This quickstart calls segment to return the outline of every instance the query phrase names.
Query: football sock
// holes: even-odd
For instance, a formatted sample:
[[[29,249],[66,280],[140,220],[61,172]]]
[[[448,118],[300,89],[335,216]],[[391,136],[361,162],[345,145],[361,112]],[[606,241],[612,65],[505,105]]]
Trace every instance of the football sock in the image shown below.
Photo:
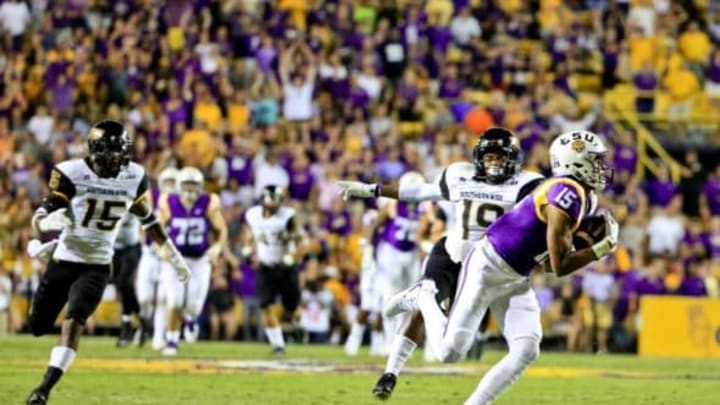
[[[406,362],[412,355],[416,347],[416,343],[403,335],[396,335],[393,339],[386,365],[385,372],[395,374],[393,375],[398,376],[400,371],[404,366]]]
[[[434,294],[427,292],[420,292],[418,299],[418,304],[424,320],[427,340],[432,349],[433,352],[437,354],[441,353],[441,347],[443,338],[443,334],[447,323],[447,318],[437,303]]]
[[[427,330],[425,333],[424,352],[424,361],[429,363],[436,362],[438,361],[438,357],[434,350],[434,349],[431,344],[429,344],[428,334]]]
[[[539,340],[534,338],[517,338],[508,343],[509,349],[509,353],[495,365],[484,375],[476,389],[464,404],[468,405],[481,405],[489,403],[515,382],[530,364],[536,359],[539,354]]]
[[[385,354],[385,336],[383,331],[377,331],[373,330],[371,333],[371,347],[370,354],[373,356],[381,356]]]
[[[176,345],[178,344],[180,337],[180,332],[179,330],[177,331],[167,331],[166,334],[166,339],[167,343],[172,343]]]
[[[269,342],[272,347],[278,347],[282,348],[285,346],[284,339],[282,332],[282,329],[278,326],[270,328],[265,328],[265,331],[268,338]]]
[[[129,315],[123,314],[122,316],[121,314],[121,319],[122,323],[130,323],[132,318],[131,315]]]
[[[166,319],[166,312],[161,308],[157,308],[154,313],[153,322],[153,347],[162,347],[164,342]]]
[[[57,346],[52,349],[49,364],[42,383],[39,388],[48,394],[50,391],[68,369],[72,363],[76,355],[76,351],[68,347],[61,346]]]
[[[363,336],[365,332],[366,326],[355,321],[352,325],[350,333],[345,344],[345,350],[348,355],[356,355],[362,343]]]

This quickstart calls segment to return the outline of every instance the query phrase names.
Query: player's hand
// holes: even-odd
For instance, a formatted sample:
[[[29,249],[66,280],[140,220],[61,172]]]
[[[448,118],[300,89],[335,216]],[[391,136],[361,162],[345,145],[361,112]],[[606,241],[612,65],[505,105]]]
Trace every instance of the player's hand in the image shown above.
[[[54,250],[58,243],[58,239],[54,239],[51,241],[43,244],[39,239],[33,239],[28,242],[27,248],[27,253],[31,258],[35,258],[45,263],[47,263],[50,259]]]
[[[175,270],[178,280],[183,283],[187,283],[191,277],[191,271],[186,262],[173,243],[168,239],[159,246],[158,254],[162,259],[170,263]]]
[[[181,283],[187,283],[190,279],[192,274],[191,270],[185,261],[182,259],[177,263],[173,263],[173,266],[176,272],[176,276]]]
[[[606,234],[603,239],[592,246],[593,251],[598,259],[606,256],[614,252],[618,245],[619,233],[619,226],[617,222],[613,217],[611,213],[607,211],[603,213],[606,223]]]
[[[66,214],[67,210],[66,208],[62,208],[57,210],[50,213],[44,217],[39,220],[37,224],[38,228],[42,233],[56,231],[60,231],[72,225],[72,221],[68,217]]]
[[[207,251],[207,254],[211,262],[216,262],[222,253],[223,249],[223,246],[217,243],[210,246]]]
[[[340,190],[339,194],[342,196],[343,200],[347,200],[350,197],[371,198],[376,197],[377,184],[371,184],[355,181],[346,181],[342,180],[336,182]]]

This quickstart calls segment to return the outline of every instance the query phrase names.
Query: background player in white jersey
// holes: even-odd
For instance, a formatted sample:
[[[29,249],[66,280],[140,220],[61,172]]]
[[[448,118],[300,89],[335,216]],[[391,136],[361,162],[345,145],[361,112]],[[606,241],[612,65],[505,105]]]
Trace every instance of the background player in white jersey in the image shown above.
[[[473,163],[465,162],[453,163],[445,169],[437,182],[430,184],[416,184],[382,185],[351,182],[339,182],[344,194],[362,197],[381,196],[413,201],[424,200],[447,200],[456,202],[455,224],[446,237],[438,241],[434,246],[427,261],[423,278],[433,281],[437,291],[434,296],[436,308],[447,310],[452,302],[462,261],[474,242],[480,239],[490,224],[536,187],[543,177],[538,174],[520,170],[521,163],[518,139],[505,128],[491,128],[482,134],[473,150]],[[378,398],[387,399],[393,391],[399,371],[415,349],[416,345],[418,325],[421,320],[418,311],[414,310],[404,319],[391,347],[386,370],[372,391]],[[389,308],[401,304],[407,292],[417,288],[413,287],[397,295],[388,304]],[[426,321],[425,327],[429,337],[431,328],[438,328]],[[392,310],[388,315],[396,315]]]
[[[294,208],[282,205],[285,193],[283,188],[273,185],[268,185],[261,191],[261,203],[246,210],[245,220],[250,232],[246,232],[247,238],[244,242],[243,255],[246,259],[252,253],[254,245],[260,265],[257,271],[257,289],[263,316],[263,322],[268,341],[273,348],[272,355],[283,355],[285,351],[285,344],[280,321],[272,307],[278,296],[280,296],[285,316],[291,317],[300,303],[300,287],[297,260],[305,251],[307,243],[304,231],[296,222]]]
[[[203,192],[204,178],[199,169],[192,167],[185,167],[178,172],[176,180],[178,193],[162,194],[158,202],[159,217],[161,222],[167,224],[168,233],[192,271],[193,276],[187,286],[177,282],[167,264],[163,263],[163,285],[166,289],[165,294],[168,316],[165,347],[162,355],[177,355],[181,326],[184,322],[183,336],[187,342],[197,341],[198,331],[196,320],[202,309],[208,294],[212,268],[210,264],[217,260],[227,242],[227,225],[222,215],[219,198],[216,194]],[[211,230],[216,233],[215,241],[211,244]]]
[[[618,225],[607,211],[599,219],[603,226],[589,247],[573,250],[573,234],[580,226],[584,218],[594,212],[596,197],[606,186],[608,176],[604,161],[606,148],[598,136],[585,130],[562,134],[554,140],[550,148],[553,177],[545,181],[512,209],[492,224],[482,239],[475,244],[462,265],[461,281],[448,319],[434,305],[434,287],[431,280],[424,280],[405,302],[415,302],[422,311],[426,322],[445,326],[442,331],[435,327],[428,332],[435,335],[430,342],[439,342],[437,351],[443,361],[450,362],[460,360],[470,347],[475,332],[487,308],[491,309],[508,344],[509,353],[486,373],[475,391],[465,403],[475,405],[488,404],[517,380],[524,371],[538,356],[542,331],[539,305],[527,277],[538,264],[543,264],[560,277],[567,275],[591,262],[610,254],[617,247]]]
[[[27,400],[28,405],[46,404],[50,391],[73,362],[86,319],[94,312],[101,299],[110,274],[113,247],[119,231],[119,222],[128,211],[139,217],[144,227],[172,264],[179,279],[185,281],[190,277],[189,269],[147,204],[145,193],[148,187],[148,181],[143,167],[130,161],[133,146],[123,125],[115,121],[102,121],[92,126],[88,134],[89,157],[71,160],[57,164],[51,173],[49,184],[51,194],[44,199],[41,207],[37,209],[31,221],[34,229],[41,234],[60,231],[59,239],[32,303],[29,321],[30,330],[37,337],[52,331],[54,323],[63,307],[67,303],[59,344],[52,349],[49,364],[41,385],[34,389]]]
[[[135,281],[135,289],[140,311],[140,329],[136,335],[138,345],[143,346],[147,334],[152,328],[152,349],[161,350],[165,344],[165,326],[166,322],[165,293],[166,288],[161,285],[161,259],[157,251],[157,247],[149,236],[146,236]],[[160,172],[157,179],[157,188],[152,188],[148,193],[148,203],[157,214],[157,204],[161,194],[167,194],[175,192],[176,184],[177,169],[173,167],[167,167]]]
[[[121,296],[121,331],[116,343],[117,347],[126,347],[134,335],[131,323],[133,314],[139,314],[139,306],[135,292],[134,283],[136,272],[141,255],[141,225],[137,216],[127,213],[120,222],[120,230],[114,246],[113,267],[114,283]]]

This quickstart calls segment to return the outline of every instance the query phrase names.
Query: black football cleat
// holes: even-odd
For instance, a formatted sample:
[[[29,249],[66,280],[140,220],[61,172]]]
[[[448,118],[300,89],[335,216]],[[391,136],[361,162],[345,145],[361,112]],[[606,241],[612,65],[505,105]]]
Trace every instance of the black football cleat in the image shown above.
[[[376,399],[383,400],[383,401],[389,399],[396,385],[397,378],[394,374],[390,373],[384,373],[380,378],[374,387],[372,392]]]
[[[133,328],[129,322],[123,322],[121,328],[120,334],[116,343],[117,348],[123,348],[129,345],[133,338]]]
[[[274,347],[270,354],[270,356],[276,358],[280,358],[285,357],[286,353],[284,347]]]
[[[32,391],[26,402],[26,405],[43,405],[47,404],[48,399],[49,395],[40,389],[36,388],[36,389]]]

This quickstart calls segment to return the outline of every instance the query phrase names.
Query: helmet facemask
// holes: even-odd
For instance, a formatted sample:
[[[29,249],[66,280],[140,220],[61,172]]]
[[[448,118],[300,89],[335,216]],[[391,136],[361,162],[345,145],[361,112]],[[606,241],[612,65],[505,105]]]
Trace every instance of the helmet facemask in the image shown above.
[[[180,183],[180,195],[182,202],[188,205],[194,204],[197,200],[202,192],[202,184],[194,181],[184,181]]]
[[[505,146],[496,141],[489,141],[485,142],[481,141],[473,150],[473,160],[477,170],[476,179],[493,184],[499,184],[504,182],[516,174],[520,165],[519,158],[519,151],[511,146]]]

